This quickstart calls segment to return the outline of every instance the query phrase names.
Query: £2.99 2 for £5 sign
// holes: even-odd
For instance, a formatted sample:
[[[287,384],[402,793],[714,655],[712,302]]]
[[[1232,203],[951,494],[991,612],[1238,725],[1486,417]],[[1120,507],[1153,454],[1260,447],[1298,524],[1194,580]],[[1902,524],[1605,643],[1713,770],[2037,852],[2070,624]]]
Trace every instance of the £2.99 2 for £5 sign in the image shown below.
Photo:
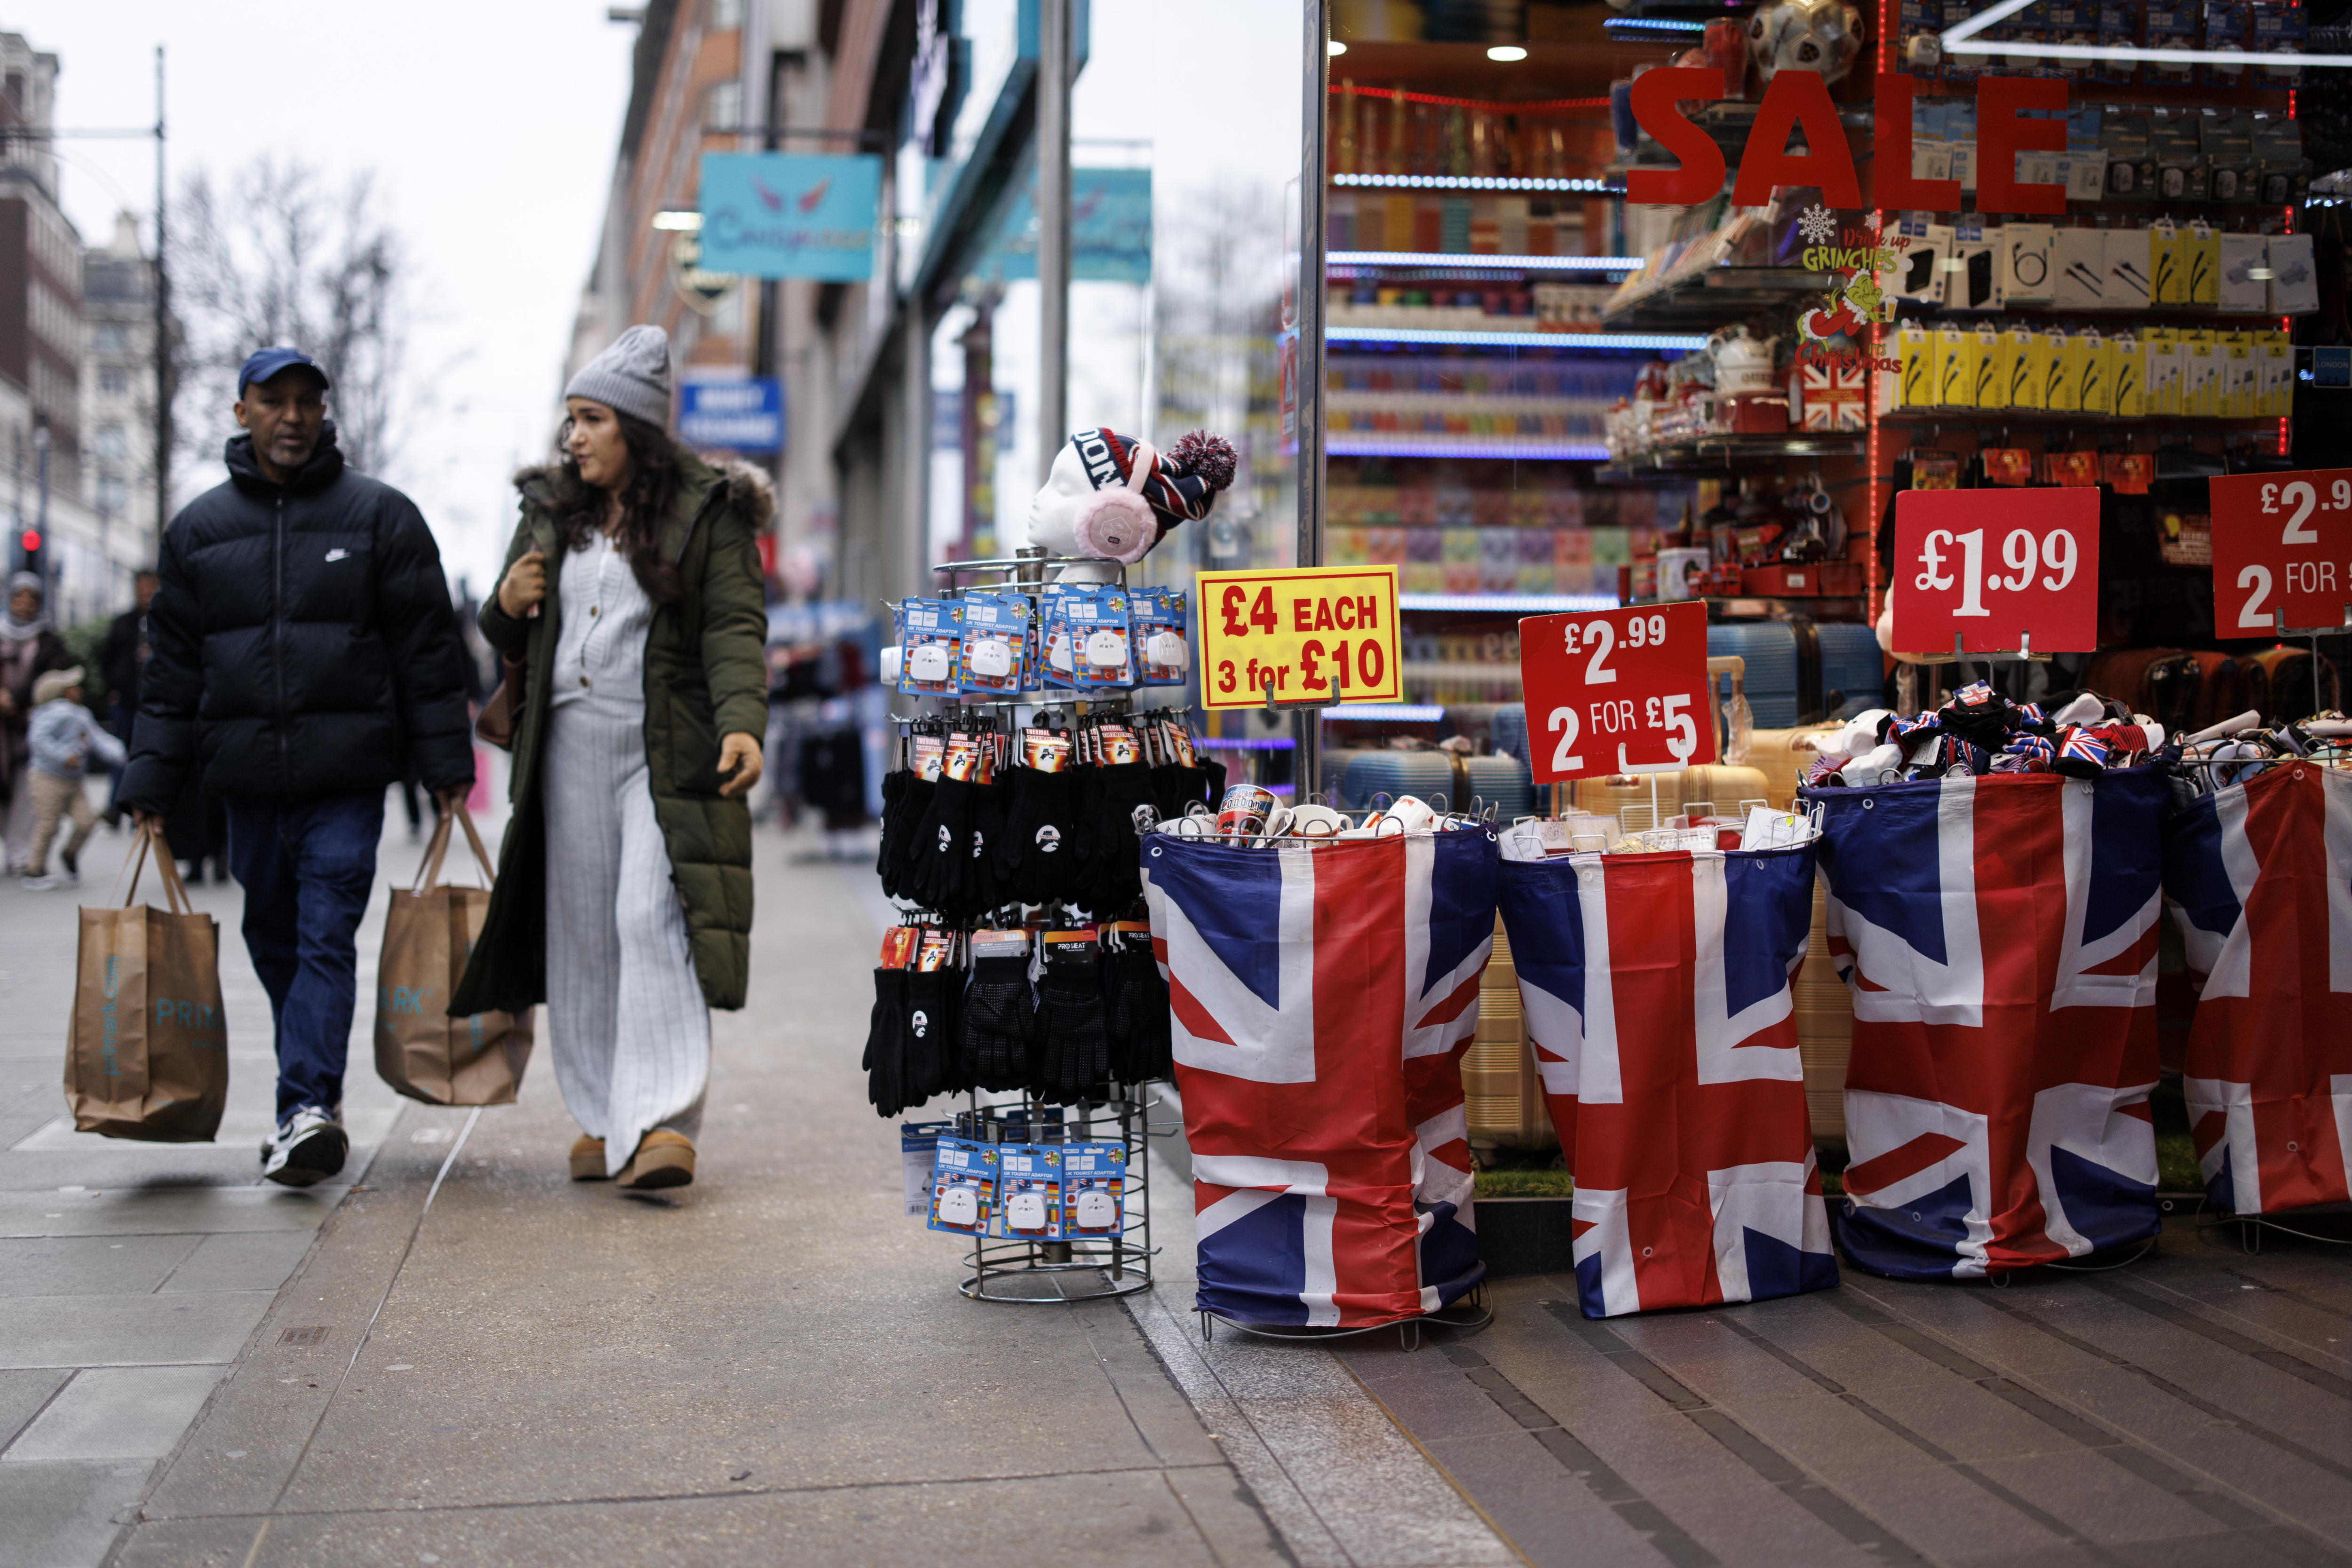
[[[1213,710],[1262,706],[1271,681],[1274,701],[1394,702],[1400,695],[1396,568],[1389,566],[1203,571],[1197,578],[1196,618],[1201,643],[1202,706]]]
[[[1712,761],[1717,754],[1713,706],[1706,672],[1706,607],[1694,601],[1599,612],[1551,614],[1520,620],[1520,663],[1527,705],[1533,777],[1540,784],[1622,773],[1664,772]]]
[[[2218,476],[2209,482],[2217,635],[2241,637],[2298,632],[2335,631],[2352,627],[2352,469]]]

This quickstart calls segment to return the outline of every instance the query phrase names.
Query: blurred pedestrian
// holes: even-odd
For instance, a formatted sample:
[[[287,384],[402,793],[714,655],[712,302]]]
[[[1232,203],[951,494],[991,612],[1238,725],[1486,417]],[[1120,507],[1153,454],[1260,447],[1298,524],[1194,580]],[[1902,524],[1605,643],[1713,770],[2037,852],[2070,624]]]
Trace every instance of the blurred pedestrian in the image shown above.
[[[755,541],[773,505],[763,477],[741,464],[715,470],[672,440],[669,343],[659,328],[634,326],[571,380],[557,462],[519,475],[522,513],[499,589],[478,622],[491,646],[524,659],[509,784],[513,810],[484,927],[449,1012],[520,1011],[545,999],[557,1082],[583,1134],[571,1150],[571,1176],[644,1190],[691,1182],[709,1063],[709,1009],[743,1005],[752,905],[750,815],[742,797],[760,778],[766,704],[763,591]]]
[[[349,1145],[340,1120],[346,1052],[356,1001],[356,931],[372,891],[387,788],[413,765],[446,810],[471,786],[472,758],[459,643],[435,539],[415,505],[396,489],[347,469],[325,410],[329,378],[306,353],[278,347],[257,351],[240,367],[236,418],[246,433],[226,443],[227,481],[185,506],[166,529],[148,626],[151,646],[122,798],[144,826],[178,806],[193,772],[226,803],[229,865],[247,894],[242,931],[272,1006],[278,1068],[276,1132],[263,1148],[263,1176],[289,1186],[309,1186],[341,1171]]]
[[[142,569],[134,575],[134,607],[116,617],[110,626],[100,649],[100,668],[108,702],[108,727],[115,737],[128,746],[137,711],[141,675],[150,651],[145,620],[159,580],[154,570]],[[125,765],[120,759],[110,769],[110,787],[105,816],[110,827],[120,820],[119,796]]]
[[[36,683],[41,674],[72,666],[75,660],[43,611],[45,592],[42,578],[28,570],[12,575],[5,614],[0,617],[0,788],[5,790],[5,813],[0,831],[8,874],[21,874],[26,869],[34,827],[33,796],[27,781],[29,759],[28,727]]]
[[[84,779],[92,755],[111,768],[126,758],[123,745],[100,727],[84,703],[83,670],[78,666],[44,674],[36,681],[28,732],[30,774],[27,782],[35,820],[26,888],[38,892],[79,883],[79,857],[96,823],[96,813],[88,800]],[[60,852],[61,873],[52,875],[47,860],[61,818],[71,821],[74,829]]]

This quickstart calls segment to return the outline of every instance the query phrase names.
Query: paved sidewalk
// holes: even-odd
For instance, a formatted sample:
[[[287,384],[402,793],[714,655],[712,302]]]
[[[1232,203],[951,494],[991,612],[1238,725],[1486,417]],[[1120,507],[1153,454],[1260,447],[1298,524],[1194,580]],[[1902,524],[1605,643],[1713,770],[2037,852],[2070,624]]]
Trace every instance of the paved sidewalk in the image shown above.
[[[299,1193],[258,1183],[258,1145],[271,1128],[275,1072],[268,1003],[237,933],[243,894],[233,883],[192,887],[194,902],[222,923],[222,979],[227,1016],[232,1082],[222,1129],[214,1145],[140,1144],[73,1133],[60,1085],[77,941],[76,905],[107,901],[131,838],[101,829],[87,848],[79,890],[28,893],[17,878],[0,879],[0,1563],[75,1568],[100,1561],[161,1460],[177,1442],[392,1125],[399,1101],[368,1069],[373,967],[386,899],[379,891],[360,937],[361,995],[345,1112],[354,1152],[340,1181]],[[418,861],[394,796],[378,881],[412,876]],[[162,901],[150,869],[143,895]]]
[[[856,1063],[870,998],[873,932],[857,882],[867,867],[785,864],[782,841],[763,831],[751,1007],[717,1020],[717,1061],[697,1185],[666,1200],[567,1180],[562,1155],[572,1134],[541,1053],[517,1106],[473,1113],[411,1105],[150,1493],[113,1560],[122,1564],[729,1563],[1280,1563],[1286,1555],[1250,1490],[1118,1303],[1022,1308],[970,1303],[956,1296],[958,1247],[903,1217],[894,1128],[870,1114]]]

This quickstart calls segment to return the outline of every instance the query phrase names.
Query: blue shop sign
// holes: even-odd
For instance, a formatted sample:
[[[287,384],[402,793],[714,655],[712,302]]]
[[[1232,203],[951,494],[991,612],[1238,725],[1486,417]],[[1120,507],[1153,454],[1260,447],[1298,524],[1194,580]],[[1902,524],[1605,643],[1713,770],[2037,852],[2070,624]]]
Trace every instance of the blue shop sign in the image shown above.
[[[781,382],[771,377],[711,381],[688,381],[682,383],[678,434],[688,445],[756,453],[779,453],[785,445],[784,400]]]
[[[874,246],[882,162],[872,154],[709,153],[702,158],[699,194],[701,267],[709,272],[767,278],[798,277],[843,282],[867,281],[874,271]]]

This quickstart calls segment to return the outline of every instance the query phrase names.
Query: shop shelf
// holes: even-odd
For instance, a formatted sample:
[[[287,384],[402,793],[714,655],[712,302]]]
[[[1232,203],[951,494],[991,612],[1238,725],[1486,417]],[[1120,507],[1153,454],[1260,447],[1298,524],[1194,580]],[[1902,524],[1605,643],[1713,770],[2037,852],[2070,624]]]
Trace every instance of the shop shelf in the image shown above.
[[[1461,347],[1555,350],[1571,351],[1695,351],[1705,347],[1706,338],[1697,334],[1454,330],[1358,327],[1327,328],[1326,345],[1357,345],[1399,347]]]
[[[1740,320],[1756,312],[1783,306],[1794,296],[1825,291],[1838,279],[1836,275],[1797,268],[1721,266],[1702,268],[1681,279],[1628,300],[1604,317],[1611,328],[1717,327],[1728,321]]]
[[[1664,475],[1685,476],[1734,473],[1739,465],[1793,457],[1851,457],[1863,455],[1866,448],[1865,437],[1858,434],[1844,435],[1716,435],[1657,447],[1612,462],[1595,473],[1600,483],[1638,481],[1646,476]]]
[[[2004,409],[1952,408],[1902,408],[1879,416],[1884,424],[1964,426],[1979,432],[2017,427],[2040,431],[2083,426],[2103,429],[2145,428],[2158,432],[2234,434],[2275,431],[2281,416],[2276,414],[2222,417],[2161,415],[2120,415],[2008,408]]]
[[[1450,253],[1369,251],[1333,251],[1327,254],[1327,267],[1433,268],[1490,271],[1543,272],[1599,272],[1629,273],[1641,269],[1645,264],[1641,257],[1575,256],[1514,256]]]
[[[1603,461],[1609,456],[1606,448],[1601,444],[1530,438],[1424,436],[1345,432],[1329,434],[1324,446],[1327,455],[1429,458],[1515,459],[1524,461]]]
[[[1514,193],[1622,193],[1622,186],[1599,178],[1472,176],[1370,173],[1336,173],[1329,180],[1335,188],[1350,189],[1472,191]]]

